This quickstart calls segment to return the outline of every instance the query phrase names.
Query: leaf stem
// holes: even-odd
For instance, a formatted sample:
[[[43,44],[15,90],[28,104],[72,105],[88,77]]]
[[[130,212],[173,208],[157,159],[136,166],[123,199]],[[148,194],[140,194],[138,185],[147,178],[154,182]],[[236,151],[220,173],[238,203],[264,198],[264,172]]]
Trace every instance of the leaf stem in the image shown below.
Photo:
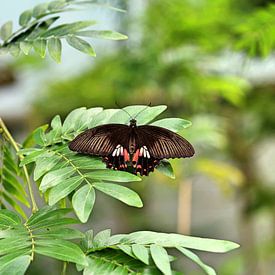
[[[67,262],[63,262],[63,267],[61,273],[61,275],[66,275],[67,266]]]
[[[28,171],[25,165],[22,166],[24,172],[27,184],[29,191],[31,201],[32,205],[32,213],[35,213],[38,209],[34,196],[32,187]],[[17,144],[6,126],[3,120],[0,117],[0,130],[1,128],[3,132],[10,143],[14,148],[17,153],[19,152],[19,148]],[[21,154],[18,154],[19,159],[22,161],[24,158],[25,157]]]

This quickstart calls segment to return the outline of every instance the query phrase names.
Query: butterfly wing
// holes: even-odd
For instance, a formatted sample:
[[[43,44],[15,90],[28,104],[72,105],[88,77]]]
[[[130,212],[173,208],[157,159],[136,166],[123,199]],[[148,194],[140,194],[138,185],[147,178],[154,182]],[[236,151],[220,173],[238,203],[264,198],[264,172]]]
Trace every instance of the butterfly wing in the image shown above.
[[[144,146],[145,145],[148,149],[149,154],[155,159],[174,158],[181,158],[192,157],[195,152],[193,146],[185,139],[179,135],[167,129],[160,127],[149,125],[145,125],[137,127],[137,131],[139,139],[139,146]]]
[[[105,124],[107,125],[102,125],[85,131],[79,135],[69,144],[69,148],[74,151],[85,154],[95,155],[102,156],[106,156],[112,154],[118,144],[120,144],[124,147],[126,147],[128,143],[129,130],[129,126],[121,124]]]

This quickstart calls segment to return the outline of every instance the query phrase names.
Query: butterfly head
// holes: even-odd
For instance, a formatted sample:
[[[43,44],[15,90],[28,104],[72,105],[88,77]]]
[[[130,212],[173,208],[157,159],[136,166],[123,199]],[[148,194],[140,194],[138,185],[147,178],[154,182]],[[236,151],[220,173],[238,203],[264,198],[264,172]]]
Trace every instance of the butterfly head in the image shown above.
[[[136,126],[136,120],[135,119],[131,119],[130,122],[130,127],[135,128]]]

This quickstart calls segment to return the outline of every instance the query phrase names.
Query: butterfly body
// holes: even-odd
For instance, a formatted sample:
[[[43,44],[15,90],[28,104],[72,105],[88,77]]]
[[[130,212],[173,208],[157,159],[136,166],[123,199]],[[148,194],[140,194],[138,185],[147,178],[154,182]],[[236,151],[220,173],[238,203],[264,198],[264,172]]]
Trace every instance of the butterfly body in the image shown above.
[[[116,170],[126,170],[135,174],[146,175],[154,171],[154,168],[159,164],[161,159],[168,158],[175,158],[190,157],[194,155],[194,150],[191,144],[186,140],[177,134],[165,128],[149,125],[145,125],[137,126],[136,120],[132,119],[130,125],[118,124],[109,124],[103,125],[87,130],[79,135],[70,143],[69,148],[74,151],[85,154],[101,156],[107,167]]]

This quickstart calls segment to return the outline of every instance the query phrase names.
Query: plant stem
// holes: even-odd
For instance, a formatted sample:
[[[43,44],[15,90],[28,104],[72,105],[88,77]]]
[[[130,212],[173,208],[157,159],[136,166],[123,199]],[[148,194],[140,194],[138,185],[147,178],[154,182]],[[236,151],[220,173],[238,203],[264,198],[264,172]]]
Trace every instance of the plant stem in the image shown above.
[[[23,165],[23,169],[27,183],[28,188],[32,205],[32,213],[36,212],[38,209],[34,196],[30,179],[27,169],[25,165]],[[3,132],[10,143],[14,148],[16,152],[19,152],[19,148],[17,144],[9,131],[6,126],[3,120],[0,117],[0,130],[1,128]],[[25,157],[21,154],[18,154],[19,159],[22,161],[24,158]]]
[[[66,275],[67,263],[68,262],[63,262],[63,267],[61,273],[61,275]]]

